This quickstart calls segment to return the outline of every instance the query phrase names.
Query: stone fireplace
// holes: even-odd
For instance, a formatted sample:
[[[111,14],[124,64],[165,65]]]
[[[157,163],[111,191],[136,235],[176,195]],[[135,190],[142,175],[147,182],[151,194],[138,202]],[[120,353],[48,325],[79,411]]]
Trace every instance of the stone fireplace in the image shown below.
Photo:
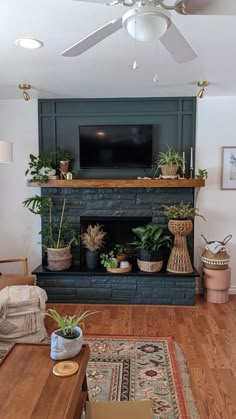
[[[164,271],[153,273],[140,272],[135,265],[130,273],[122,274],[112,274],[105,271],[103,267],[98,271],[94,272],[87,271],[84,265],[84,250],[78,246],[73,248],[73,266],[70,270],[61,272],[49,272],[41,265],[34,272],[37,277],[37,284],[46,289],[50,302],[74,303],[151,304],[160,304],[191,305],[195,304],[195,278],[199,274],[195,271],[191,274],[185,275],[171,274]],[[58,207],[58,215],[63,199],[66,198],[66,204],[65,215],[79,232],[83,232],[89,223],[102,223],[109,234],[110,244],[133,240],[132,229],[138,225],[144,225],[151,221],[167,228],[167,220],[159,213],[162,204],[177,203],[182,200],[194,204],[194,188],[77,188],[43,188],[41,193],[45,196],[51,196]],[[193,251],[193,233],[188,238],[188,247],[192,259]]]

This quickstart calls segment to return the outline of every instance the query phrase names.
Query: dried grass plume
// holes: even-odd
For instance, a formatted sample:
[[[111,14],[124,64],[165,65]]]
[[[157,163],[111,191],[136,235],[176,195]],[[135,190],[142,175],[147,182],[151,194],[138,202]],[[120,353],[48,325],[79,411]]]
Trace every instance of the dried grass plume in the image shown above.
[[[93,226],[89,224],[85,233],[81,234],[81,239],[82,243],[87,249],[91,251],[95,251],[101,248],[104,244],[104,238],[106,235],[106,231],[105,233],[102,229],[102,225],[97,224]]]

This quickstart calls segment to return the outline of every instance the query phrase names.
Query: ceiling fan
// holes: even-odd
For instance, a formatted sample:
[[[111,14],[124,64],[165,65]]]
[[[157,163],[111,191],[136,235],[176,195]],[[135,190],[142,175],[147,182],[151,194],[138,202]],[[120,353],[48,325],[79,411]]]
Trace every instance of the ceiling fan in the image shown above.
[[[174,11],[182,15],[236,15],[236,0],[173,0],[171,5],[169,0],[111,0],[107,2],[104,0],[80,0],[92,3],[100,3],[104,5],[112,6],[121,5],[130,8],[121,18],[114,19],[90,34],[61,53],[61,55],[68,57],[78,56],[120,29],[124,27],[130,35],[138,41],[144,41],[159,40],[169,52],[177,63],[181,63],[189,61],[197,57],[197,54],[172,21],[170,11]]]

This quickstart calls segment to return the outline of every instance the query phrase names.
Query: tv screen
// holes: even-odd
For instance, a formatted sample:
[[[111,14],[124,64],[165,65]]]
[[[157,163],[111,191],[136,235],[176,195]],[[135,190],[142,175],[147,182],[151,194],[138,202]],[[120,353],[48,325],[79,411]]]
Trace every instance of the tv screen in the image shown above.
[[[142,168],[151,167],[152,163],[152,125],[98,125],[94,126],[79,126],[80,146],[80,168]]]

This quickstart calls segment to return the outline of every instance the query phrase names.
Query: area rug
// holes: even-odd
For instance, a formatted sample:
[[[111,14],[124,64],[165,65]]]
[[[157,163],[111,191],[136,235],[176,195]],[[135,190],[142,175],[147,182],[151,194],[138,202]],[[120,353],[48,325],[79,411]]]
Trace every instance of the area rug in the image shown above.
[[[153,408],[154,418],[171,419],[199,419],[199,417],[190,387],[189,381],[183,356],[180,349],[174,342],[172,338],[141,338],[107,337],[102,339],[100,338],[84,339],[90,345],[90,359],[87,371],[87,376],[90,400],[105,401],[123,401],[145,399],[151,399]]]
[[[85,343],[88,343],[90,347],[90,358],[87,370],[87,376],[90,400],[97,401],[122,401],[148,399],[152,399],[152,404],[154,419],[200,419],[191,390],[185,362],[183,354],[178,345],[170,338],[101,337],[85,338]],[[0,358],[5,355],[6,351],[11,345],[6,343],[3,347],[0,343]],[[45,343],[49,342],[48,338]]]

